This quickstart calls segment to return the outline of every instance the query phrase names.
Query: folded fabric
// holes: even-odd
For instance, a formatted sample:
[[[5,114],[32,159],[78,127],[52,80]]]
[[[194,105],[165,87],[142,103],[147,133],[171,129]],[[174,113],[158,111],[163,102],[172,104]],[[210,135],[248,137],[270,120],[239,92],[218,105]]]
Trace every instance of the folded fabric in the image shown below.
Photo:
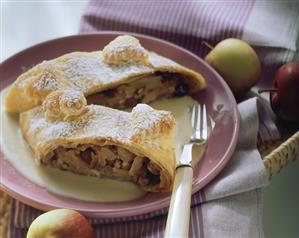
[[[268,179],[259,153],[256,148],[257,136],[259,124],[257,108],[257,98],[252,98],[238,105],[241,116],[241,125],[238,145],[233,157],[229,163],[217,178],[213,181],[202,191],[197,193],[192,196],[192,202],[190,232],[190,237],[263,237],[263,233],[261,221],[262,209],[261,192],[260,188],[268,184]],[[88,220],[93,224],[98,237],[139,237],[163,237],[168,208],[167,208],[147,214],[122,218],[97,219],[93,218]],[[10,218],[9,227],[10,237],[16,238],[25,236],[27,229],[35,217],[42,213],[41,212],[18,201],[14,200],[12,204]]]

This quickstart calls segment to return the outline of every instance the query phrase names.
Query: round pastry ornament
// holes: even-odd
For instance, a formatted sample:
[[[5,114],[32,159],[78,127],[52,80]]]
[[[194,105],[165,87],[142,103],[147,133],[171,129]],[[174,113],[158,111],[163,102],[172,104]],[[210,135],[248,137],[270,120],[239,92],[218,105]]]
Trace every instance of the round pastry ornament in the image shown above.
[[[45,113],[45,117],[50,120],[54,119],[58,119],[67,120],[80,115],[84,113],[87,109],[86,108],[87,102],[82,92],[73,90],[65,90],[61,89],[63,90],[58,90],[48,95],[44,102],[43,102],[42,106]]]

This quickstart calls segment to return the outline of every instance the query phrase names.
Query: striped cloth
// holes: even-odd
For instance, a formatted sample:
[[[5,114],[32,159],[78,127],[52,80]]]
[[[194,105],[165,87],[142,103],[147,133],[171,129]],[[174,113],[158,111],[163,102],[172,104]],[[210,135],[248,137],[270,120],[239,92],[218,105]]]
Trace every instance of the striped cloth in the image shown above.
[[[201,56],[205,55],[208,51],[207,47],[202,47],[201,40],[206,40],[213,44],[223,39],[230,37],[240,37],[243,33],[243,27],[253,6],[254,1],[238,2],[225,1],[221,2],[214,1],[210,3],[199,3],[195,1],[128,1],[91,1],[84,15],[81,25],[80,32],[86,32],[104,30],[108,30],[136,32],[154,36],[170,41],[176,44],[180,45]]]
[[[242,1],[183,1],[153,0],[147,1],[127,0],[119,1],[115,0],[105,1],[90,1],[82,18],[80,29],[82,33],[95,31],[108,30],[135,32],[155,36],[178,44],[202,57],[207,54],[208,50],[201,42],[206,41],[213,45],[223,39],[230,37],[236,37],[247,41],[252,44],[258,53],[263,65],[263,78],[259,85],[267,85],[275,69],[279,65],[292,59],[296,51],[296,40],[298,36],[299,5],[298,1],[256,1],[252,0]],[[258,132],[259,143],[279,137],[276,127],[269,115],[269,109],[262,98],[253,98],[239,104],[239,108],[241,115],[241,128],[238,146],[233,158],[219,176],[202,191],[192,196],[192,203],[190,229],[189,237],[264,237],[261,220],[262,214],[261,188],[267,185],[268,181],[260,156],[256,148]],[[164,230],[167,214],[167,208],[151,213],[132,217],[109,219],[89,219],[96,231],[96,237],[163,237]],[[9,238],[25,237],[26,231],[33,219],[42,212],[14,200],[12,204],[9,225]]]
[[[247,0],[197,1],[184,0],[180,1],[156,0],[145,1],[131,0],[116,1],[118,0],[104,1],[91,1],[87,7],[81,22],[80,31],[82,33],[95,31],[108,30],[123,31],[140,33],[155,36],[170,41],[183,47],[202,57],[208,53],[209,49],[202,44],[203,40],[213,45],[226,38],[233,37],[240,38],[250,43],[256,49],[263,64],[267,66],[262,69],[267,73],[273,73],[273,69],[282,63],[289,61],[293,58],[296,51],[296,40],[298,37],[298,22],[299,2],[291,0],[281,1],[272,0],[262,1]]]

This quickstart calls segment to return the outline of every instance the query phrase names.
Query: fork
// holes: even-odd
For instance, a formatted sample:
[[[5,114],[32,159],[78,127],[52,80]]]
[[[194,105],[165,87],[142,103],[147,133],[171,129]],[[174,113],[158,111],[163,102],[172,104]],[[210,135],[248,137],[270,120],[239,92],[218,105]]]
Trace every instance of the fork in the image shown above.
[[[203,105],[194,105],[192,108],[191,118],[192,130],[192,134],[188,143],[184,145],[183,151],[176,168],[176,172],[168,215],[164,237],[188,237],[190,216],[190,207],[192,190],[193,170],[194,165],[202,158],[205,151],[208,134],[208,119],[206,107],[203,103]]]

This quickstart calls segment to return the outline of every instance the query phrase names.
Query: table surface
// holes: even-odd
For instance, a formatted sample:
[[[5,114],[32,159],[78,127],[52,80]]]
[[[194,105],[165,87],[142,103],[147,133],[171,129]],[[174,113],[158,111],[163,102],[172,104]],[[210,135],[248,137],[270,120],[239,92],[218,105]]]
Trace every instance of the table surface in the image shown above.
[[[37,43],[47,40],[59,37],[78,33],[80,18],[86,6],[87,1],[25,1],[1,1],[1,45],[0,54],[1,62],[19,51]],[[265,234],[267,238],[278,237],[299,237],[299,187],[298,183],[299,179],[299,160],[298,160],[286,168],[278,175],[273,178],[269,186],[264,189],[264,213],[263,218]]]

